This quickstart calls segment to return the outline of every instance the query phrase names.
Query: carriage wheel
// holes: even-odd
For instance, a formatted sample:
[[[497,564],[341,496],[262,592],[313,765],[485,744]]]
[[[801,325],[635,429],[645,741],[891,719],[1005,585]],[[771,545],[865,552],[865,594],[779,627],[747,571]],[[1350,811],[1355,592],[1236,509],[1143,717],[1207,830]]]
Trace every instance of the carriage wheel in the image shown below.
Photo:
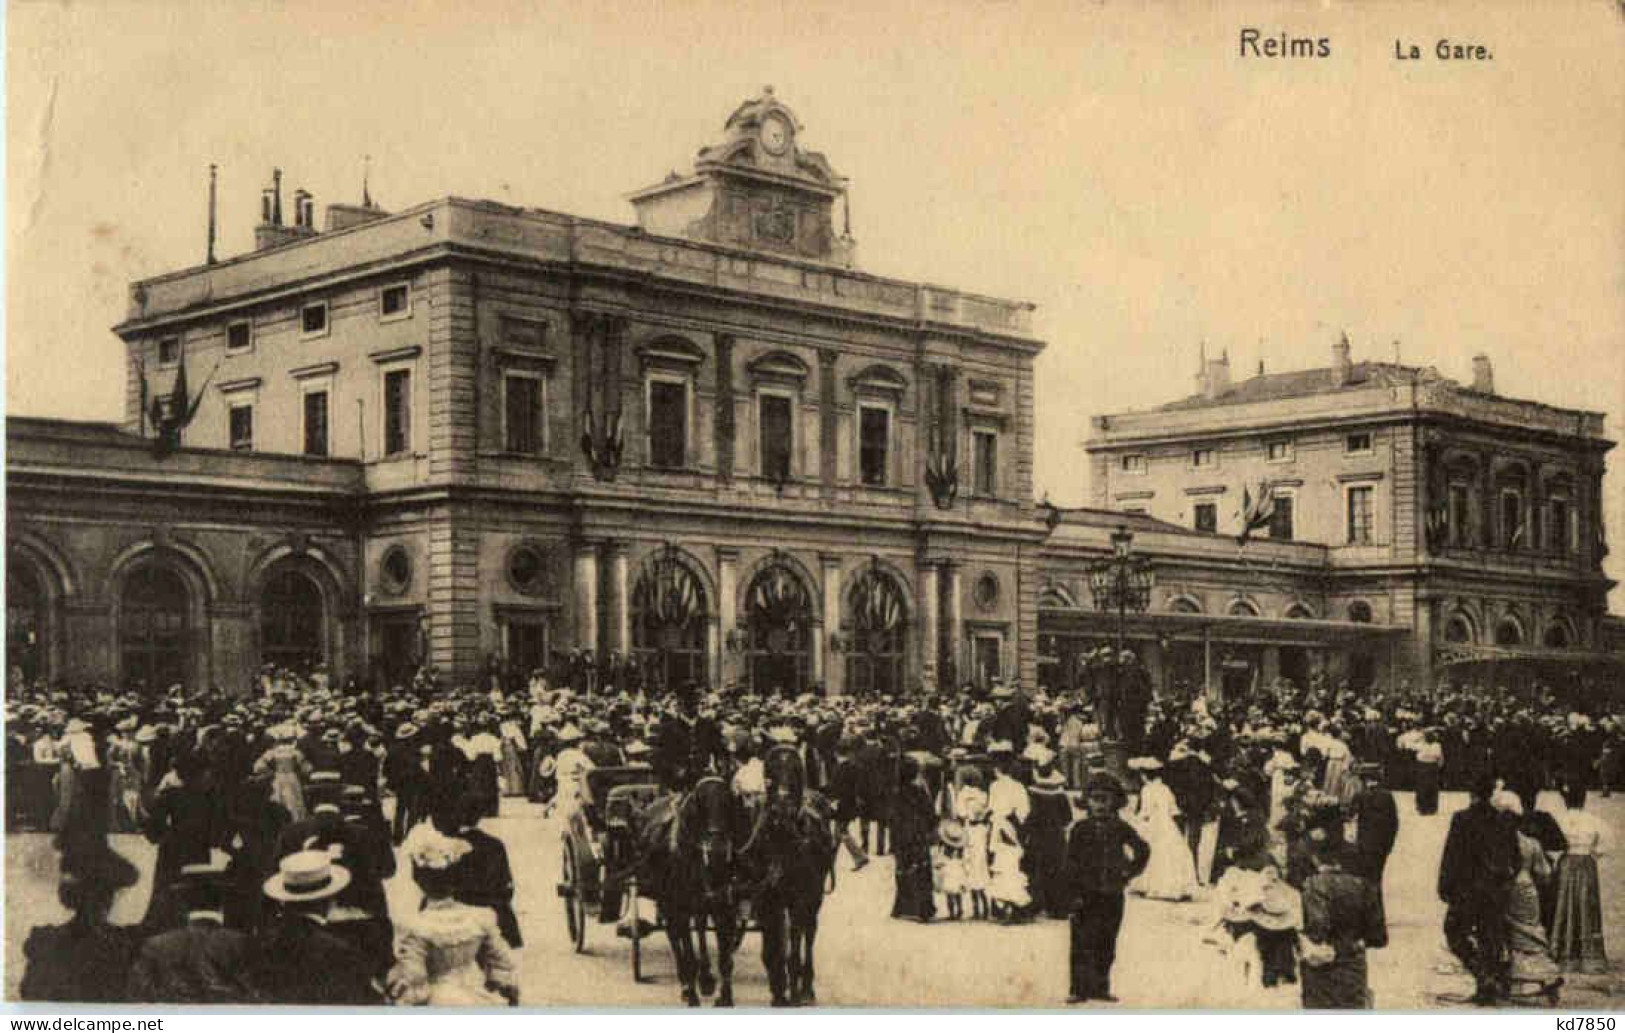
[[[567,927],[573,949],[578,953],[585,952],[587,918],[581,878],[574,850],[567,842],[563,848],[561,892],[564,902]]]
[[[638,908],[638,889],[637,882],[634,878],[629,881],[626,891],[626,901],[623,907],[623,914],[629,913],[631,917],[632,974],[635,982],[644,982],[641,954],[642,923]]]

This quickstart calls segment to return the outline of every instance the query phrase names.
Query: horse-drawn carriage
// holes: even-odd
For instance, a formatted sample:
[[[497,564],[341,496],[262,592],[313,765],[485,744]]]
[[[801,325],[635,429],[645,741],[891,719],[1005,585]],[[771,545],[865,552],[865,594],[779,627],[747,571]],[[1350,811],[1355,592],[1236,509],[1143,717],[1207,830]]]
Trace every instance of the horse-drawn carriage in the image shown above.
[[[576,952],[586,951],[587,931],[593,917],[600,923],[611,923],[628,914],[634,980],[642,979],[642,937],[648,930],[639,919],[637,904],[639,893],[638,865],[640,852],[637,840],[641,814],[661,792],[651,768],[641,765],[592,769],[584,778],[584,795],[561,834],[561,873],[557,891],[563,902],[568,932]]]
[[[681,794],[664,793],[647,767],[600,768],[586,774],[583,797],[563,832],[560,893],[573,946],[583,952],[592,916],[605,924],[625,917],[631,938],[634,979],[642,979],[642,939],[652,929],[637,915],[640,895],[654,902],[674,952],[684,1001],[692,1006],[715,990],[719,1007],[732,1004],[732,958],[748,928],[761,930],[774,1005],[813,1002],[812,945],[834,851],[827,815],[813,803],[796,750],[785,747],[768,752],[768,795],[759,812],[748,810],[725,778],[709,774]],[[706,933],[715,936],[717,971],[713,977]]]

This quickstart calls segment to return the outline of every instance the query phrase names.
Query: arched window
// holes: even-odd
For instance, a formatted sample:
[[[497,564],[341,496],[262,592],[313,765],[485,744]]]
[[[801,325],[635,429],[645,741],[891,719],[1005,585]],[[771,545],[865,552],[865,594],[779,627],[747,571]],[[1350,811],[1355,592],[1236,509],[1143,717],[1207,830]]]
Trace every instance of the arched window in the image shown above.
[[[1504,620],[1496,626],[1495,638],[1497,646],[1518,646],[1523,644],[1524,638],[1522,628],[1513,620]]]
[[[1077,604],[1064,586],[1053,584],[1047,584],[1041,589],[1038,604],[1040,608],[1076,608]]]
[[[6,577],[7,667],[19,671],[25,680],[31,681],[42,674],[44,640],[46,625],[46,594],[33,565],[20,559],[15,551],[8,558]]]
[[[751,690],[760,693],[772,693],[794,696],[806,691],[810,679],[813,611],[811,597],[799,576],[786,564],[776,563],[762,569],[752,580],[746,594],[747,669]]]
[[[847,660],[847,690],[858,695],[901,694],[904,688],[904,658],[906,654],[907,609],[902,590],[891,576],[879,570],[872,569],[863,573],[854,584],[848,601],[852,632]]]
[[[267,578],[260,599],[260,662],[289,670],[304,672],[325,661],[325,601],[317,584],[305,573],[292,569],[281,569]]]
[[[677,689],[691,680],[704,687],[709,681],[707,651],[709,616],[705,590],[698,578],[672,551],[657,553],[640,572],[632,593],[630,613],[634,653],[657,693]]]
[[[1347,611],[1349,621],[1357,623],[1373,623],[1373,610],[1369,603],[1362,600],[1357,600],[1349,604]]]
[[[1188,614],[1198,614],[1202,612],[1199,604],[1188,597],[1182,596],[1171,599],[1168,608],[1170,612]]]
[[[1231,603],[1228,609],[1228,615],[1242,617],[1256,617],[1260,616],[1258,608],[1248,600],[1238,599]]]
[[[1560,649],[1568,648],[1571,644],[1571,638],[1567,626],[1561,622],[1554,622],[1547,628],[1543,638],[1543,643],[1547,648]]]
[[[1314,619],[1314,613],[1305,605],[1301,603],[1294,603],[1289,606],[1285,612],[1285,616],[1289,619]]]
[[[1470,622],[1460,614],[1451,617],[1445,626],[1444,637],[1446,642],[1456,644],[1465,644],[1473,642],[1473,634]]]
[[[187,684],[190,667],[190,596],[184,581],[176,571],[160,563],[149,562],[132,571],[122,587],[120,613],[120,649],[122,677],[126,685],[142,685],[150,692],[160,692],[174,684]]]

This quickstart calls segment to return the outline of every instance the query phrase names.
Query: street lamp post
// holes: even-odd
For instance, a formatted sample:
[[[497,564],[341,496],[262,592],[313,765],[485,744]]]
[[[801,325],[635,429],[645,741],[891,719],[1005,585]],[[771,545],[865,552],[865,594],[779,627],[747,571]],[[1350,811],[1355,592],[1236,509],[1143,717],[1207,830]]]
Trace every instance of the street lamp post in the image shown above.
[[[1113,741],[1121,741],[1122,660],[1126,647],[1126,617],[1128,612],[1142,613],[1149,605],[1152,576],[1152,564],[1148,557],[1134,555],[1132,550],[1133,534],[1123,525],[1110,536],[1112,556],[1094,564],[1089,569],[1090,587],[1098,612],[1117,612],[1117,642],[1113,660],[1113,692],[1116,697],[1114,722],[1118,727],[1102,729],[1103,738]]]

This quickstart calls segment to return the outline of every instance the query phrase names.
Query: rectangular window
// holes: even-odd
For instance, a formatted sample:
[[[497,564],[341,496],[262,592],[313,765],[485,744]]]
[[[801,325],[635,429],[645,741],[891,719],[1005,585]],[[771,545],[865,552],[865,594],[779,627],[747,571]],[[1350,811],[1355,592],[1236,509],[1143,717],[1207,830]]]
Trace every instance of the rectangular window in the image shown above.
[[[230,449],[235,450],[251,450],[253,446],[253,406],[249,404],[234,404],[229,409]]]
[[[244,351],[250,349],[252,342],[251,323],[245,320],[231,322],[227,328],[227,351]]]
[[[385,371],[383,384],[384,390],[384,425],[383,434],[385,455],[392,456],[411,451],[411,371],[407,369]]]
[[[780,395],[763,394],[758,400],[760,472],[762,476],[778,482],[784,482],[790,478],[793,441],[791,398]]]
[[[410,315],[410,299],[409,284],[402,283],[383,287],[379,293],[379,308],[380,318],[384,320],[399,319]]]
[[[1281,494],[1273,497],[1269,534],[1271,538],[1291,541],[1294,537],[1294,512],[1295,498],[1291,495]]]
[[[326,302],[318,302],[304,305],[301,311],[301,329],[304,337],[324,335],[328,329],[328,307]]]
[[[1209,468],[1213,466],[1215,462],[1215,454],[1213,449],[1209,448],[1202,448],[1193,450],[1192,455],[1192,466],[1198,468]]]
[[[303,420],[304,454],[310,456],[327,456],[329,452],[328,431],[328,391],[308,391],[303,398]]]
[[[1571,551],[1569,527],[1570,521],[1568,500],[1562,499],[1551,499],[1550,504],[1550,516],[1547,529],[1548,547],[1551,551],[1566,553]]]
[[[865,406],[860,408],[860,476],[862,484],[869,486],[885,486],[888,480],[889,424],[890,413],[885,409]]]
[[[504,399],[504,449],[512,453],[533,454],[543,451],[543,384],[539,377],[513,374],[504,374]]]
[[[1369,486],[1358,486],[1347,489],[1347,544],[1368,545],[1373,543],[1374,514],[1373,507],[1374,489]]]
[[[1501,497],[1501,527],[1503,547],[1510,550],[1526,547],[1527,543],[1522,508],[1522,499],[1519,493],[1506,490]]]
[[[1135,474],[1143,474],[1146,470],[1146,456],[1142,454],[1128,454],[1121,457],[1121,468],[1124,473]]]
[[[687,387],[685,383],[666,380],[652,380],[649,384],[649,408],[650,464],[656,468],[679,469],[686,465],[687,425]]]
[[[178,361],[179,355],[179,337],[167,337],[160,340],[158,344],[158,360],[160,364],[172,364]]]
[[[1364,454],[1372,452],[1372,435],[1368,432],[1361,432],[1348,435],[1345,442],[1345,449],[1348,454]]]
[[[1274,462],[1283,462],[1290,461],[1292,457],[1292,443],[1288,440],[1276,440],[1266,443],[1266,453],[1267,461]]]
[[[998,493],[997,470],[997,454],[998,438],[996,433],[987,431],[978,431],[973,434],[974,454],[974,493],[986,497],[996,497]]]
[[[1202,532],[1215,533],[1217,525],[1217,503],[1196,503],[1193,508],[1193,525],[1195,530]]]
[[[1449,534],[1451,543],[1457,546],[1470,546],[1470,494],[1468,486],[1464,484],[1451,484],[1449,488],[1448,503]]]

